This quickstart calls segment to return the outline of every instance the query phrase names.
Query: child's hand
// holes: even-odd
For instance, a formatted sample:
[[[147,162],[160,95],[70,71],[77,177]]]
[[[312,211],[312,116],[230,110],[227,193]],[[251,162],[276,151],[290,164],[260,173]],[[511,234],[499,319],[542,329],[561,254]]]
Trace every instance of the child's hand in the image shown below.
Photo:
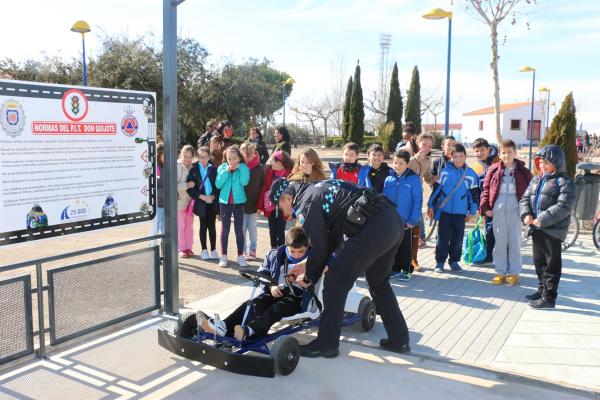
[[[490,218],[493,217],[493,211],[489,210],[488,209],[485,213],[485,216]]]
[[[208,203],[212,203],[214,201],[215,197],[214,195],[208,195],[210,196],[205,196],[206,198],[205,202],[206,201]]]
[[[537,227],[541,227],[541,225],[540,221],[536,218],[536,219],[532,221],[532,224]]]
[[[281,297],[284,295],[279,287],[280,286],[272,286],[270,287],[271,295],[274,297]]]
[[[229,164],[231,165],[228,165],[227,170],[227,171],[231,172],[235,171],[238,167],[237,163],[236,165]]]
[[[190,189],[195,187],[195,182],[191,181],[190,181],[188,182],[187,183],[187,188]]]
[[[406,225],[408,229],[410,229],[414,228],[414,225],[410,224],[408,224]]]
[[[261,216],[263,214],[262,210],[257,210],[257,216]]]
[[[296,279],[295,283],[300,286],[304,288],[306,288],[310,285],[305,282],[304,283],[304,278],[305,274],[304,273],[300,275],[296,278]]]
[[[527,215],[524,219],[524,224],[529,225],[531,225],[533,222],[534,221],[532,216],[531,215]]]
[[[427,213],[428,220],[429,219],[433,219],[433,210],[432,208],[428,208]]]

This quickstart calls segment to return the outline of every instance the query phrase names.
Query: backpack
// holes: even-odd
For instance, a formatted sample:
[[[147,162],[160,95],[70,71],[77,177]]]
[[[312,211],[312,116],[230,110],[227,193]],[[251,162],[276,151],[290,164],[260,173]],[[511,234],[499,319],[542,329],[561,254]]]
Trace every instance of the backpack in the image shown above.
[[[483,216],[480,216],[474,228],[468,232],[464,239],[463,248],[463,259],[466,264],[474,264],[483,262],[487,256],[486,243],[485,236],[481,233],[480,226],[483,220]]]

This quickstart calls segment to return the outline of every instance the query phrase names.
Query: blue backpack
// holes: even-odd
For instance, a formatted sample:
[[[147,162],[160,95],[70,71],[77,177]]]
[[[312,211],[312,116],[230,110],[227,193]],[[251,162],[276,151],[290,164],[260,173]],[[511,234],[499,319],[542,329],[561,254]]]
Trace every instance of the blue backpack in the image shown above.
[[[480,230],[480,226],[483,220],[483,216],[480,216],[474,228],[468,232],[464,239],[463,249],[463,261],[468,264],[474,264],[483,262],[487,258],[486,242],[485,237]]]

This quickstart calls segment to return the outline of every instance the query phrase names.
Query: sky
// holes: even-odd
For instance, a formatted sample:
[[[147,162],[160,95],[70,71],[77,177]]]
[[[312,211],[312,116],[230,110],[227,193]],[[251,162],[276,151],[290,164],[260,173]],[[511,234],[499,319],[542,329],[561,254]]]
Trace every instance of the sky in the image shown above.
[[[419,69],[423,96],[431,95],[443,99],[445,94],[448,27],[448,20],[427,20],[420,17],[429,8],[438,7],[453,11],[451,68],[450,123],[461,123],[463,113],[490,106],[494,103],[490,66],[491,56],[489,27],[476,19],[464,8],[465,0],[254,0],[187,0],[178,7],[178,30],[180,35],[196,39],[210,52],[210,64],[218,65],[226,60],[241,61],[248,58],[269,58],[273,67],[288,72],[296,81],[289,103],[315,102],[325,97],[340,79],[346,82],[360,59],[364,97],[371,98],[379,83],[379,38],[382,33],[391,34],[391,45],[388,56],[391,63],[398,62],[401,91],[408,89],[412,69],[416,64]],[[537,6],[523,8],[514,26],[507,20],[500,25],[499,66],[501,103],[528,101],[531,97],[533,75],[517,71],[521,65],[536,67],[536,101],[540,94],[537,90],[541,85],[550,88],[550,99],[559,105],[570,91],[574,93],[578,123],[585,129],[600,133],[600,5],[597,0],[537,0]],[[69,30],[76,20],[83,19],[91,25],[92,32],[86,35],[86,53],[98,54],[101,38],[106,35],[124,34],[134,38],[147,34],[159,46],[162,38],[162,0],[45,1],[19,0],[3,11],[12,15],[0,24],[1,37],[0,56],[20,60],[58,54],[66,58],[81,57],[81,38]],[[433,115],[423,116],[423,123],[434,123]],[[343,69],[342,78],[331,71]],[[443,122],[443,112],[436,121]]]

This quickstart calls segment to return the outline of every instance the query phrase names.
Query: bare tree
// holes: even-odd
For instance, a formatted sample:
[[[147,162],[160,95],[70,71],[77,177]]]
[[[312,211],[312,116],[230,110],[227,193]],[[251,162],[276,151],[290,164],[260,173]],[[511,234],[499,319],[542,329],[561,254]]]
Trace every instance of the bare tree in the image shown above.
[[[337,132],[341,132],[342,128],[342,116],[343,104],[345,100],[345,94],[348,75],[348,69],[346,60],[343,54],[330,62],[331,76],[331,86],[329,100],[334,104],[342,106],[334,115],[332,120],[333,122],[333,126]]]
[[[314,133],[316,128],[314,123],[317,121],[321,121],[323,125],[324,141],[327,145],[328,125],[331,118],[343,108],[338,104],[326,97],[318,101],[307,99],[300,101],[295,105],[291,107],[293,111],[303,116],[310,122]]]
[[[508,17],[511,17],[511,24],[515,26],[517,16],[522,6],[527,5],[533,5],[537,4],[537,0],[464,0],[465,8],[474,18],[488,25],[491,31],[491,42],[492,60],[490,64],[493,76],[494,96],[494,107],[496,127],[496,138],[499,144],[503,140],[500,128],[500,103],[498,67],[498,25]]]

